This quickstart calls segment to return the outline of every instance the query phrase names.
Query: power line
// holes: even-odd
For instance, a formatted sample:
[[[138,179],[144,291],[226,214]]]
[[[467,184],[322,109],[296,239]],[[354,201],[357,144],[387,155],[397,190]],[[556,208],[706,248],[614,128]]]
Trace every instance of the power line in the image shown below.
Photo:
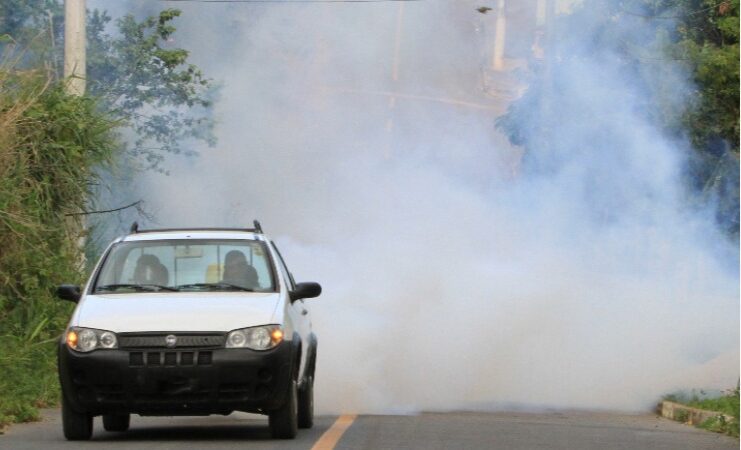
[[[401,2],[422,2],[426,0],[158,0],[162,2],[177,2],[200,3],[379,3],[392,2],[396,3]]]

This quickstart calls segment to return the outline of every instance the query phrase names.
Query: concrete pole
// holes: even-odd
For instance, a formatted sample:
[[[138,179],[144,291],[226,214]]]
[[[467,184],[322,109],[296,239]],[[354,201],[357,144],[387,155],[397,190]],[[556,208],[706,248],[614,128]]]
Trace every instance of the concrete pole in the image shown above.
[[[86,87],[86,0],[65,0],[65,26],[64,35],[65,39],[64,58],[64,77],[67,81],[67,89],[68,93],[79,96],[84,95]]]
[[[547,6],[546,4],[546,0],[537,0],[536,7],[536,27],[542,27],[545,25],[546,15],[547,14],[546,10]]]
[[[86,4],[85,0],[65,0],[64,41],[64,70],[63,75],[65,80],[67,93],[76,96],[84,95],[86,87]],[[77,241],[80,252],[78,264],[81,270],[86,266],[85,248],[86,240],[85,230],[86,224],[85,216],[80,216],[76,221],[73,217],[69,222],[69,231],[77,233]]]
[[[504,54],[506,34],[505,0],[498,0],[495,30],[494,49],[493,53],[492,68],[495,71],[502,71],[504,68]]]
[[[541,150],[546,156],[546,165],[551,164],[554,152],[551,139],[552,127],[555,126],[553,119],[555,109],[552,103],[552,98],[554,91],[553,68],[556,55],[556,42],[555,38],[556,14],[557,0],[546,0],[545,9],[545,37],[543,46],[544,50],[543,71],[543,82],[540,105],[541,111],[541,117],[545,119],[546,123],[540,125],[545,127],[544,133],[545,135],[544,146]]]

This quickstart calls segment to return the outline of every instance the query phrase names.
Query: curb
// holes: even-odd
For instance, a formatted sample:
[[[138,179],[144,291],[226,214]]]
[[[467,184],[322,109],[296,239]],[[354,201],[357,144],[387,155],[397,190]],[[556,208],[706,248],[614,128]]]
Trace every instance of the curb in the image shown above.
[[[699,425],[709,419],[715,418],[720,416],[727,421],[731,421],[735,420],[733,417],[720,412],[700,409],[687,406],[677,403],[669,401],[662,401],[659,405],[659,414],[663,417],[691,425]]]

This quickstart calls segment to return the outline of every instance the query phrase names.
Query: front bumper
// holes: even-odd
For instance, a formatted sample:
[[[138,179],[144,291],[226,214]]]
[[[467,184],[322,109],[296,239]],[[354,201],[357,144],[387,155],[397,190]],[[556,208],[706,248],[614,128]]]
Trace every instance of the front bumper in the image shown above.
[[[290,385],[292,353],[290,341],[285,341],[272,350],[264,351],[225,348],[184,350],[156,349],[96,350],[90,353],[75,352],[61,342],[58,351],[58,367],[63,394],[75,411],[96,414],[134,413],[144,415],[192,415],[227,414],[235,410],[249,412],[265,412],[281,406]]]

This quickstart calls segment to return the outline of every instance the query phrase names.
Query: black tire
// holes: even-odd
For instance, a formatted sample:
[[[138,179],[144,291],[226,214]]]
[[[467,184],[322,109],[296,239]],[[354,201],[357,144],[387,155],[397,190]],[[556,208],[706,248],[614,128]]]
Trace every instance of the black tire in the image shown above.
[[[304,429],[308,429],[313,427],[314,410],[313,387],[313,374],[305,381],[303,388],[298,391],[298,427]]]
[[[93,427],[93,416],[86,413],[81,413],[74,411],[64,396],[62,394],[62,414],[63,432],[66,439],[71,441],[88,440],[92,437]]]
[[[130,425],[130,414],[112,414],[110,415],[103,415],[103,425],[105,430],[111,432],[123,432],[128,430]]]
[[[276,439],[294,439],[298,433],[297,410],[297,384],[295,380],[292,380],[286,400],[281,407],[269,413],[269,426],[271,430],[272,437]]]

